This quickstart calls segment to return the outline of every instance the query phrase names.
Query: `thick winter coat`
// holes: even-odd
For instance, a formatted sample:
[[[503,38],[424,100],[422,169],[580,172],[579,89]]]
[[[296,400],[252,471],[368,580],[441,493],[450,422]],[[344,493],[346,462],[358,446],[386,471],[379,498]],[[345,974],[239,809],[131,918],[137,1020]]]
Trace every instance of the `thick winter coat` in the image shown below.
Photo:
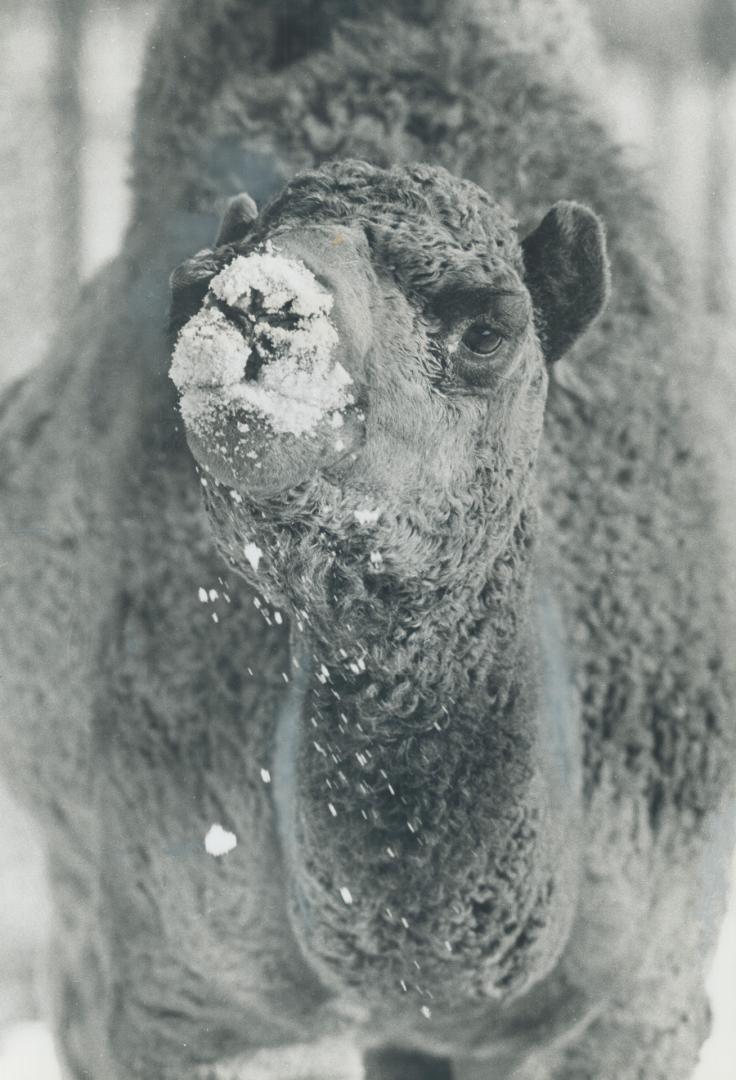
[[[714,493],[721,439],[704,393],[708,356],[652,203],[608,136],[589,100],[595,53],[577,5],[547,0],[249,3],[244,0],[185,0],[168,6],[154,39],[140,97],[134,156],[134,214],[121,256],[89,285],[43,367],[6,392],[0,405],[2,754],[10,784],[43,826],[56,914],[51,963],[56,1030],[70,1076],[122,1080],[480,1078],[687,1078],[708,1028],[703,974],[722,908],[734,769],[734,575]],[[174,329],[196,313],[216,272],[268,241],[318,274],[333,300],[340,355],[360,394],[344,420],[348,454],[328,454],[326,438],[259,438],[260,469],[182,419],[169,371],[168,280],[172,268],[213,241],[227,197],[245,191],[266,209],[254,220],[247,199],[234,203],[216,247],[187,261],[172,279]],[[492,371],[466,351],[483,302],[486,328],[502,326]],[[212,824],[235,833],[237,847],[216,858],[204,848]]]

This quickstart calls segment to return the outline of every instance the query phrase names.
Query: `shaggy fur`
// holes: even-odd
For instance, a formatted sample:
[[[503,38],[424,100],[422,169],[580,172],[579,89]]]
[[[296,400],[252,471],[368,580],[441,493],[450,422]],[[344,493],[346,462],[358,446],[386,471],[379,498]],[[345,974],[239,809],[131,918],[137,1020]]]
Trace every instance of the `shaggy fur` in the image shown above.
[[[335,283],[335,319],[341,324],[343,293],[369,344],[363,356],[341,348],[343,362],[352,366],[363,425],[352,455],[309,467],[306,480],[283,491],[279,440],[266,440],[263,476],[236,447],[220,461],[221,437],[190,433],[195,453],[211,465],[205,492],[218,546],[231,564],[292,615],[301,695],[295,709],[312,727],[290,717],[279,734],[275,791],[290,878],[293,923],[305,950],[333,984],[379,1002],[402,995],[407,979],[420,997],[451,1008],[459,999],[515,997],[553,967],[569,929],[577,882],[565,836],[579,827],[575,793],[547,795],[564,782],[539,731],[537,634],[528,624],[529,562],[537,515],[529,484],[540,433],[546,383],[543,359],[531,329],[532,305],[517,273],[526,274],[521,248],[505,215],[481,190],[426,166],[386,171],[347,161],[299,176],[253,223],[242,243],[203,253],[174,278],[191,304],[193,280],[267,237],[277,245],[300,246]],[[546,320],[550,342],[560,317],[571,336],[586,304],[572,315],[562,300],[561,260],[577,297],[602,297],[606,274],[591,272],[593,215],[571,205],[551,213],[523,255],[534,269],[534,294],[545,304],[545,251],[560,220],[551,266],[557,291]],[[445,347],[455,322],[491,310],[509,338],[480,375]],[[255,573],[242,552],[254,541],[265,553]],[[357,520],[362,506],[378,506],[378,521],[362,524]],[[340,901],[340,882],[356,891],[355,905]],[[215,482],[223,464],[238,490]],[[175,290],[175,323],[186,315]],[[287,443],[288,465],[293,471],[296,450]],[[369,241],[353,241],[359,226]]]
[[[733,565],[728,561],[714,492],[720,433],[698,422],[704,352],[649,200],[608,139],[586,98],[588,34],[575,4],[528,0],[255,4],[239,0],[185,1],[166,9],[141,91],[134,174],[136,210],[122,256],[90,285],[46,365],[6,393],[0,405],[2,752],[9,780],[44,828],[56,913],[50,999],[69,1076],[127,1080],[336,1076],[384,1079],[423,1075],[478,1080],[510,1075],[549,1080],[687,1078],[708,1025],[702,975],[721,909],[734,773]],[[226,221],[222,247],[187,264],[175,281],[174,324],[195,309],[209,275],[237,249],[319,217],[319,227],[363,231],[350,272],[386,279],[391,331],[402,336],[404,364],[367,367],[367,427],[357,489],[344,464],[324,483],[304,475],[285,497],[240,495],[196,467],[178,420],[164,327],[169,269],[213,239],[222,198],[245,189],[267,209]],[[606,286],[597,227],[560,199],[585,203],[606,222],[613,288],[607,312],[547,375],[531,328],[504,389],[465,397],[448,423],[444,395],[416,390],[443,378],[438,282],[452,266],[521,279],[548,362],[555,360],[598,308]],[[593,274],[584,304],[535,269],[574,249],[584,219]],[[214,821],[237,833],[239,847],[218,861],[204,853],[203,836]],[[228,547],[257,535],[266,554],[258,585]],[[364,532],[354,525],[358,494],[374,498],[386,514]],[[387,553],[381,574],[364,572],[376,539]],[[339,649],[365,660],[367,675],[346,672]],[[198,587],[218,590],[213,605],[198,600]]]

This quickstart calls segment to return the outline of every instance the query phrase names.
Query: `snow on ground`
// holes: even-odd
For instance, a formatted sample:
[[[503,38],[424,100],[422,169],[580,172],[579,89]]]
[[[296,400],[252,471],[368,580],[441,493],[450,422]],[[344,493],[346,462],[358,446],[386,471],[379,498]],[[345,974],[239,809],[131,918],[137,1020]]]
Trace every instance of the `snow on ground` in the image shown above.
[[[0,1040],[0,1077],[4,1080],[62,1080],[61,1072],[58,1064],[52,1039],[47,1027],[41,1021],[30,1021],[14,1025]]]

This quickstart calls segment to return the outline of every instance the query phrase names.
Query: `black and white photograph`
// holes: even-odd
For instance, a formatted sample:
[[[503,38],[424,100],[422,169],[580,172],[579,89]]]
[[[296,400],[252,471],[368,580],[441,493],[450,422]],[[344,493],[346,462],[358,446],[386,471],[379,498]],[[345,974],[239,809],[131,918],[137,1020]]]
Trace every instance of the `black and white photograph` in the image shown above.
[[[0,1080],[736,1080],[736,0],[0,0]]]

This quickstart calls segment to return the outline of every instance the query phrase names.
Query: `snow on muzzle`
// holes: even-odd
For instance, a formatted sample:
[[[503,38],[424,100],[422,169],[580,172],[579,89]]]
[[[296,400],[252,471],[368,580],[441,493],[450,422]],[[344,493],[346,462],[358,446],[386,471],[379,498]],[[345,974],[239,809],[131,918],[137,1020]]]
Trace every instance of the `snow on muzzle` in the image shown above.
[[[352,377],[337,359],[339,334],[331,315],[334,299],[299,258],[285,256],[266,243],[264,250],[236,258],[211,280],[202,308],[181,328],[169,373],[180,394],[180,409],[194,455],[223,482],[259,487],[295,483],[315,464],[317,448],[321,458],[339,456],[349,448],[344,429],[347,412],[356,400]]]

